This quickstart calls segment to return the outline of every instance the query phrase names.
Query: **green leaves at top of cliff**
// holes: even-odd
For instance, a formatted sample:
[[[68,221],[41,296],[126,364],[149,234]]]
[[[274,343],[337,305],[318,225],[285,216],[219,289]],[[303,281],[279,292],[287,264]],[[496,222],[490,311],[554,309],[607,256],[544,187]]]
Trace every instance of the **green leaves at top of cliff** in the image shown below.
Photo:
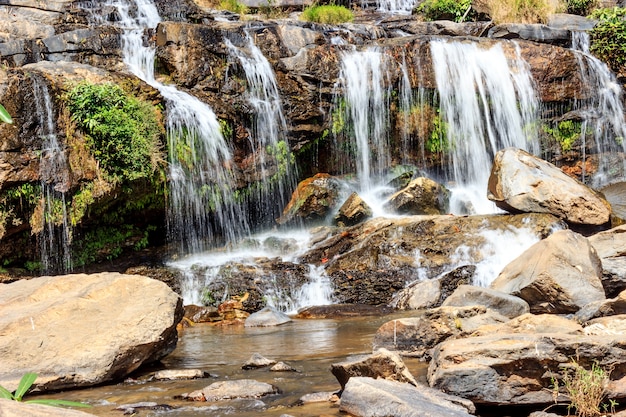
[[[452,20],[456,22],[462,22],[467,20],[471,11],[471,0],[424,0],[415,10],[415,12],[423,15],[424,19],[428,21],[441,20]]]
[[[85,82],[76,85],[65,96],[73,121],[86,135],[86,144],[108,177],[109,181],[116,183],[152,176],[163,159],[161,155],[163,129],[159,121],[159,114],[156,108],[149,103],[128,94],[120,87],[112,83],[94,84]]]
[[[590,32],[591,45],[590,50],[593,54],[606,64],[612,70],[619,75],[626,76],[626,8],[615,7],[613,8],[599,9],[593,12],[591,17],[598,20],[597,24]]]

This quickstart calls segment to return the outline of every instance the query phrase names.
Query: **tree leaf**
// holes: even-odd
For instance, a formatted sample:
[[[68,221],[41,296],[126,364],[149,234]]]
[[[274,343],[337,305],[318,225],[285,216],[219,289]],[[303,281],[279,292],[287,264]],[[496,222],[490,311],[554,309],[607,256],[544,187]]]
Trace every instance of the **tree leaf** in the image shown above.
[[[11,124],[13,123],[13,120],[7,110],[0,104],[0,121]]]
[[[19,383],[14,395],[14,399],[17,401],[21,401],[24,395],[31,387],[37,378],[39,376],[35,373],[30,372],[23,375]]]

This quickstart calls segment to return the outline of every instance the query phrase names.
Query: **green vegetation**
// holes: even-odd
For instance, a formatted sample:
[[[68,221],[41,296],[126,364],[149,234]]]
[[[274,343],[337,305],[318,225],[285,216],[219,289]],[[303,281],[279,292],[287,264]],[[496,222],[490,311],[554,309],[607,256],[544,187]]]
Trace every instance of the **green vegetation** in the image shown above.
[[[113,84],[99,84],[81,83],[74,87],[66,96],[72,119],[86,133],[88,147],[108,176],[109,180],[115,183],[152,176],[160,162],[160,140],[162,133],[162,128],[159,123],[156,109],[150,104],[127,94],[118,86]]]
[[[566,10],[566,6],[559,0],[488,0],[488,5],[489,13],[494,23],[545,23],[549,15]]]
[[[148,246],[148,235],[150,231],[154,230],[154,227],[149,227],[145,230],[141,230],[135,226],[129,225],[123,225],[121,226],[106,226],[94,229],[88,232],[80,239],[75,240],[73,246],[74,248],[72,258],[74,267],[78,267],[106,260],[112,260],[118,258],[126,248],[130,248],[134,250],[140,250]]]
[[[330,4],[331,5],[318,5],[314,4],[305,8],[301,15],[301,19],[307,21],[325,24],[337,24],[354,21],[354,14],[350,10],[343,6]]]
[[[249,11],[248,7],[244,4],[237,0],[221,0],[219,5],[220,9],[227,10],[239,14],[247,14]]]
[[[615,7],[611,8],[599,9],[593,12],[591,17],[598,20],[598,23],[590,32],[591,43],[590,50],[596,57],[607,64],[610,69],[616,73],[626,73],[626,8]]]
[[[13,123],[13,119],[12,118],[6,109],[0,103],[0,122],[11,124]]]
[[[295,158],[292,152],[290,151],[289,146],[285,140],[281,140],[273,146],[267,145],[266,148],[266,152],[269,156],[273,157],[276,163],[276,172],[269,180],[271,184],[276,183],[286,176],[288,170],[295,162]]]
[[[567,0],[567,13],[574,14],[582,16],[586,16],[591,13],[591,11],[598,5],[598,0]]]
[[[36,373],[27,373],[22,376],[17,388],[13,393],[1,386],[0,387],[0,398],[16,401],[30,403],[54,406],[88,407],[92,407],[89,405],[84,403],[64,400],[46,399],[32,400],[23,401],[23,397],[27,393],[34,383],[38,376]]]
[[[614,409],[617,404],[613,399],[607,403],[603,403],[606,393],[606,387],[609,381],[610,372],[607,371],[594,362],[590,370],[587,370],[575,361],[573,359],[568,366],[571,369],[566,369],[560,382],[554,378],[552,379],[553,387],[553,395],[555,402],[558,397],[561,386],[570,400],[568,407],[568,413],[573,410],[578,417],[596,417],[608,412],[614,413]]]
[[[450,147],[447,138],[447,123],[443,120],[438,112],[433,118],[432,121],[432,128],[428,137],[426,141],[426,149],[431,153],[441,153],[449,151]]]
[[[544,126],[544,131],[560,144],[562,152],[569,152],[576,140],[580,138],[582,129],[582,123],[570,120],[560,121],[555,127],[548,126]]]
[[[470,18],[471,6],[471,0],[424,0],[415,10],[415,12],[423,15],[424,19],[428,21],[441,20],[452,20],[456,22],[464,22]]]

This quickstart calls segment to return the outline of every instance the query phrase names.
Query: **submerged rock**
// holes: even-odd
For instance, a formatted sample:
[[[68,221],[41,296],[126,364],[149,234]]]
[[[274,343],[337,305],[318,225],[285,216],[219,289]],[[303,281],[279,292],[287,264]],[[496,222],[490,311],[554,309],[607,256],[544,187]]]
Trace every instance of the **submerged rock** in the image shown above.
[[[169,369],[165,370],[156,371],[153,377],[156,380],[185,380],[203,378],[208,376],[207,372],[197,369]]]
[[[15,389],[22,375],[27,372],[37,372],[36,388],[43,391],[96,385],[123,378],[144,364],[159,360],[174,350],[177,342],[176,326],[183,316],[182,299],[163,283],[145,277],[111,273],[81,274],[36,278],[0,285],[0,350],[2,357],[0,364],[0,385],[11,391]]]
[[[610,220],[611,206],[601,195],[578,181],[570,177],[553,165],[520,149],[508,148],[497,152],[493,164],[488,186],[488,197],[502,209],[514,212],[523,212],[550,213],[570,223],[577,225],[591,225],[598,226],[607,224]]]
[[[589,303],[606,299],[600,278],[602,273],[601,263],[595,250],[585,237],[569,230],[562,230],[535,244],[503,269],[499,276],[491,284],[490,288],[522,298],[529,304],[531,312],[560,314],[574,313]]]
[[[266,307],[259,311],[254,313],[247,317],[245,323],[245,327],[257,327],[278,326],[292,321],[290,317],[272,307]]]
[[[265,357],[258,353],[254,353],[246,362],[242,367],[242,369],[253,369],[265,367],[276,364],[276,360],[271,360]]]
[[[278,393],[279,389],[273,385],[249,379],[242,380],[222,381],[214,383],[202,389],[181,395],[182,399],[197,401],[202,401],[213,402],[223,400],[247,398],[259,398],[264,396]]]

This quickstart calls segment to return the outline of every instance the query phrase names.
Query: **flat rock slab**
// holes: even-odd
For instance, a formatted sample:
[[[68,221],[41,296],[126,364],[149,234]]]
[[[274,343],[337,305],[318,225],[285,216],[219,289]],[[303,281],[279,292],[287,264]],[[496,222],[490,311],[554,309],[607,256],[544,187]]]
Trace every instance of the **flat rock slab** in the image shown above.
[[[471,402],[442,393],[424,386],[416,387],[407,383],[363,377],[354,377],[349,380],[341,397],[340,410],[354,416],[363,417],[378,417],[383,416],[406,417],[455,417],[470,416],[475,410]]]
[[[5,417],[93,417],[94,415],[89,413],[77,410],[38,404],[32,404],[4,399],[0,399],[0,416]]]
[[[114,273],[82,274],[37,278],[0,285],[0,384],[9,390],[14,390],[25,372],[34,372],[39,375],[35,385],[41,390],[58,390],[70,387],[90,386],[125,377],[143,364],[161,359],[175,348],[177,341],[176,325],[183,316],[182,299],[165,284],[143,276]]]
[[[273,385],[249,379],[242,380],[222,381],[214,383],[200,390],[195,391],[188,394],[183,394],[181,398],[194,401],[203,401],[214,402],[222,400],[245,398],[259,398],[267,395],[279,393],[279,389]]]

